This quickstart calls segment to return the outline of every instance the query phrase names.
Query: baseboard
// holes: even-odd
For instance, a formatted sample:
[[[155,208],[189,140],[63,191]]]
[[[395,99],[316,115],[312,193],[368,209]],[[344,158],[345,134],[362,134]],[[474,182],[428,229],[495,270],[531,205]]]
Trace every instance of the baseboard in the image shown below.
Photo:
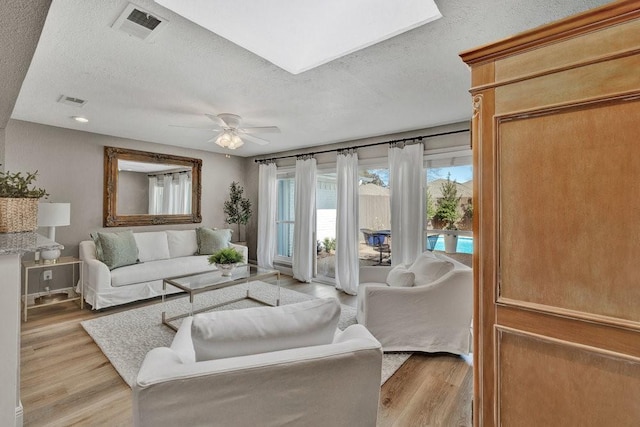
[[[275,269],[281,272],[280,273],[289,275],[293,275],[292,267],[290,265],[279,263],[275,262],[277,263],[274,263],[274,269]],[[251,259],[250,258],[249,263],[254,265],[258,265],[257,260]]]

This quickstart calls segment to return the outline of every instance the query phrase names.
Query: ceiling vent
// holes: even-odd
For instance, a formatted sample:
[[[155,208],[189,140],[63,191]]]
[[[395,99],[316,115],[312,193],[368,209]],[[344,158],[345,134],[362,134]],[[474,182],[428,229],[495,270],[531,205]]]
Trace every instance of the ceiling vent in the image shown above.
[[[167,20],[151,13],[140,7],[130,3],[113,23],[112,28],[122,31],[131,36],[147,41],[151,41],[166,24]]]
[[[88,102],[85,100],[73,97],[63,95],[59,98],[58,102],[63,104],[70,105],[77,107],[82,107]]]

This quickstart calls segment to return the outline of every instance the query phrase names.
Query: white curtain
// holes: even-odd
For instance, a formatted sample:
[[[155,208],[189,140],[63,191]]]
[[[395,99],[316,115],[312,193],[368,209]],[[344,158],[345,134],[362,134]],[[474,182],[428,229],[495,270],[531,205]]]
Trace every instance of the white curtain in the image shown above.
[[[304,282],[310,282],[313,277],[313,261],[316,254],[315,229],[316,171],[316,162],[315,158],[298,158],[296,162],[295,175],[295,217],[293,250],[292,263],[293,277],[298,280]]]
[[[148,176],[149,184],[148,194],[149,198],[148,205],[148,213],[153,215],[155,214],[159,214],[161,210],[161,203],[160,205],[161,200],[157,187],[158,181],[157,176]]]
[[[424,229],[424,189],[423,146],[422,142],[411,145],[407,145],[403,148],[393,146],[389,148],[389,183],[391,190],[391,239],[392,261],[393,265],[404,264],[411,264],[423,250]]]
[[[180,214],[189,214],[191,211],[191,178],[190,174],[186,173],[180,173],[178,176],[177,190],[175,203],[176,209],[175,213]]]
[[[275,163],[259,164],[259,182],[258,205],[258,228],[257,251],[257,261],[259,266],[266,268],[273,269],[273,263],[276,253],[276,219],[277,197],[277,167]]]
[[[171,174],[166,174],[162,176],[162,185],[163,189],[162,198],[162,214],[170,214],[174,213],[173,210],[172,200],[174,196],[173,178]]]
[[[338,153],[337,160],[337,195],[336,254],[335,258],[336,280],[336,287],[348,294],[356,296],[359,280],[359,231],[358,227],[359,209],[358,184],[359,177],[358,170],[358,157],[356,152],[350,153]]]
[[[180,173],[178,174],[170,174],[149,176],[149,203],[148,208],[149,214],[190,214],[192,201],[192,188],[191,175],[187,173]]]

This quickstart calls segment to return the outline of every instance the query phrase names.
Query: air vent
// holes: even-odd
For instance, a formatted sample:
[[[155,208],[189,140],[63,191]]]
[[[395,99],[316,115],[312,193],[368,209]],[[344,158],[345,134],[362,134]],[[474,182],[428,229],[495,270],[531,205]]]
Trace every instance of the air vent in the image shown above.
[[[163,28],[168,21],[140,7],[130,3],[124,10],[112,25],[112,28],[122,31],[131,36],[147,41],[151,41],[157,34],[160,29]]]
[[[62,95],[57,102],[62,103],[67,105],[71,105],[77,107],[81,107],[83,106],[88,102],[85,100],[73,97]]]

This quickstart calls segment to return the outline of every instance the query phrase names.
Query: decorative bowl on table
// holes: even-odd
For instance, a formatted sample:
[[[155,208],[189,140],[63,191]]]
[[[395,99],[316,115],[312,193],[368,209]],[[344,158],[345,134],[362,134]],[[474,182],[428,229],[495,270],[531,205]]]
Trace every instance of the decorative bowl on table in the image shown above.
[[[222,276],[231,276],[233,271],[237,264],[243,262],[244,258],[243,255],[234,248],[230,247],[225,248],[221,249],[211,255],[208,259],[209,263],[214,265],[222,272]]]
[[[226,277],[231,276],[236,266],[236,263],[230,264],[224,264],[216,263],[215,266],[222,272],[222,276]]]

